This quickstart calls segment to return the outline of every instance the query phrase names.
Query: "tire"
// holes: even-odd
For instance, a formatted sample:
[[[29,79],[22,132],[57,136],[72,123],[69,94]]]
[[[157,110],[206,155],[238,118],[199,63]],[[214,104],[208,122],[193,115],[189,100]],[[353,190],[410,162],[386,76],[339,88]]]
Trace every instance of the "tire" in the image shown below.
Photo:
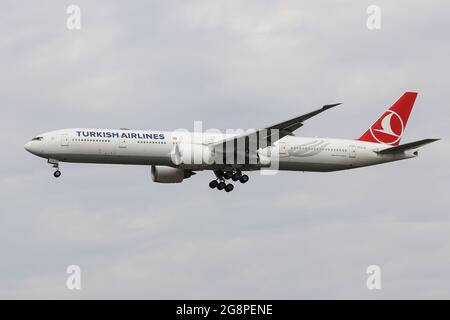
[[[228,179],[232,178],[233,174],[233,172],[227,171],[226,173],[225,171],[224,178],[228,180]]]
[[[225,182],[222,181],[218,184],[217,189],[219,190],[223,190],[226,186]]]
[[[226,192],[230,192],[233,191],[234,187],[233,184],[228,184],[227,186],[226,184],[225,190]]]
[[[55,171],[53,175],[54,175],[55,178],[59,178],[61,176],[61,172],[58,170],[56,171]]]
[[[218,184],[219,184],[217,180],[213,180],[209,183],[209,187],[212,189],[217,188]]]
[[[237,181],[240,179],[241,175],[237,173],[235,173],[234,175],[233,173],[232,180],[236,182]]]
[[[248,182],[249,179],[248,175],[244,175],[246,174],[242,175],[240,179],[239,179],[241,183],[245,183]]]

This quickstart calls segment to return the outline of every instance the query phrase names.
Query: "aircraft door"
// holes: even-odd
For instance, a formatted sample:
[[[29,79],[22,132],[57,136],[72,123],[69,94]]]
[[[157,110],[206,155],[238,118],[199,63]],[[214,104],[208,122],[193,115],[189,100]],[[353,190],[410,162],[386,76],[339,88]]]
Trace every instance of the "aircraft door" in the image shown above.
[[[62,134],[61,137],[61,146],[69,146],[69,138],[68,134]]]
[[[125,138],[121,138],[119,141],[119,148],[127,148],[127,139]]]
[[[279,142],[279,154],[281,158],[281,156],[285,156],[287,155],[287,151],[286,142]]]
[[[356,147],[354,146],[349,146],[349,158],[356,158]]]
[[[181,144],[183,140],[183,136],[179,135],[177,135],[179,136],[176,135],[172,136],[173,143],[176,144]]]

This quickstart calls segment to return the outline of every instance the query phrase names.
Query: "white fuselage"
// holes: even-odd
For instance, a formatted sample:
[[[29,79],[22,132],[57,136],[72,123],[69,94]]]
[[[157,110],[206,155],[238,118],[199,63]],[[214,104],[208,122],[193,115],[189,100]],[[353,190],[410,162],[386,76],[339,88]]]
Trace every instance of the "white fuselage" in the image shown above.
[[[25,145],[25,149],[36,155],[53,161],[85,163],[149,165],[179,166],[195,170],[226,169],[228,165],[210,164],[175,165],[171,156],[176,145],[181,146],[192,143],[208,144],[222,140],[228,136],[222,134],[208,133],[169,132],[155,131],[100,129],[66,129],[42,134]],[[409,158],[417,156],[414,150],[402,153],[381,155],[376,152],[392,146],[375,143],[352,140],[287,136],[274,143],[272,154],[276,151],[279,161],[278,169],[282,170],[303,171],[334,171],[367,166]],[[243,170],[256,170],[262,166],[245,165],[239,166]]]

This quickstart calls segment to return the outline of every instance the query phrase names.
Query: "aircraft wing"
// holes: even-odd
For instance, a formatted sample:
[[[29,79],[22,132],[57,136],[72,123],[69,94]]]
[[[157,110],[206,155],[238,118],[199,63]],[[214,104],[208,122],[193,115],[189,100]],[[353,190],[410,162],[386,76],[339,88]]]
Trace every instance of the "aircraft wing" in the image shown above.
[[[303,126],[303,122],[327,110],[336,106],[340,105],[341,103],[325,105],[319,109],[313,111],[289,120],[279,123],[273,125],[265,128],[256,130],[252,132],[247,133],[243,135],[233,137],[212,143],[213,146],[217,146],[221,145],[234,141],[238,142],[236,145],[245,145],[244,141],[252,136],[258,141],[258,147],[260,144],[259,142],[263,140],[268,142],[264,145],[266,146],[270,145],[274,142],[288,135],[294,135],[293,132],[302,126]],[[244,140],[243,144],[239,144],[239,139],[240,140]]]

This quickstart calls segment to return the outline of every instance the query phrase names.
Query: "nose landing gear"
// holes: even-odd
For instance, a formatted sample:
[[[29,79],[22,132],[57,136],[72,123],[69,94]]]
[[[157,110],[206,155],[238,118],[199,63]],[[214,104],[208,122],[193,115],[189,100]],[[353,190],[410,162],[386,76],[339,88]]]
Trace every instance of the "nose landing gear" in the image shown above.
[[[48,163],[53,165],[51,166],[57,170],[53,173],[53,175],[55,178],[59,178],[61,175],[61,171],[59,169],[59,161],[53,159],[49,159],[48,162]]]
[[[234,171],[225,171],[227,172],[219,171],[214,171],[215,174],[217,178],[216,180],[212,180],[209,184],[209,187],[212,189],[225,190],[226,192],[230,192],[234,190],[234,185],[231,183],[226,183],[225,180],[227,180],[231,179],[236,182],[237,181],[241,182],[242,184],[247,183],[249,179],[248,175],[242,174],[242,172],[238,170],[239,171],[232,172]]]

